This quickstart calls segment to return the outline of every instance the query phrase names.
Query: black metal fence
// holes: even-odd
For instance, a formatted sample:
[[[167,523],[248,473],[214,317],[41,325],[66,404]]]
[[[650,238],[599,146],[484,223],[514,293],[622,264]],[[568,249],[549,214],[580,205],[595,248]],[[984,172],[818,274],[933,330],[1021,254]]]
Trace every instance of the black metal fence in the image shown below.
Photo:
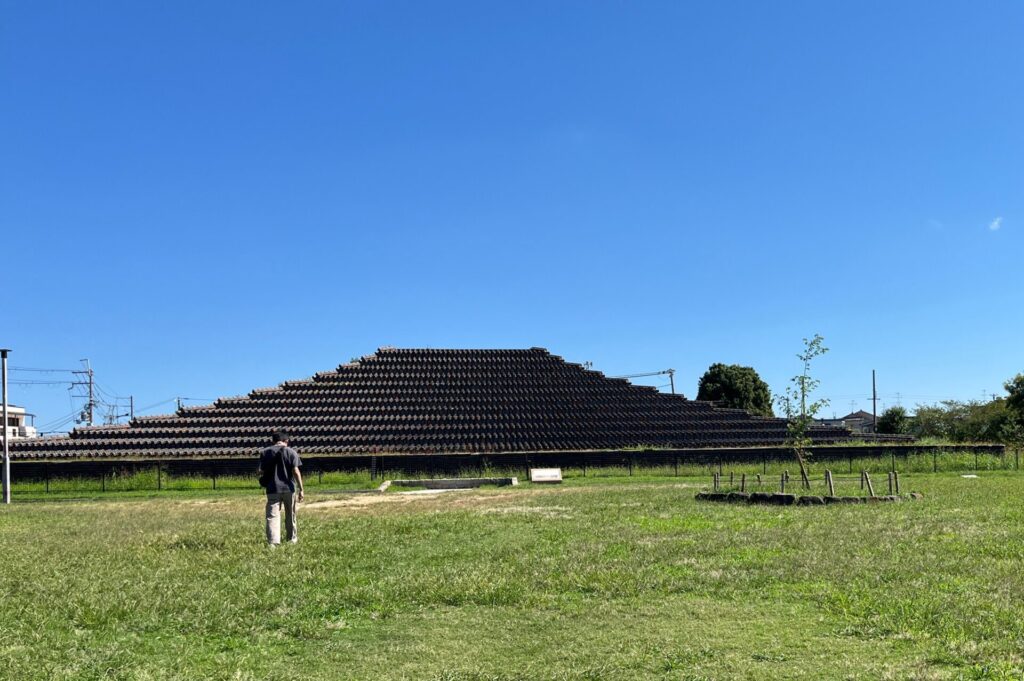
[[[497,473],[526,476],[530,467],[555,467],[563,469],[563,477],[624,476],[699,476],[729,472],[765,475],[794,467],[792,451],[782,448],[746,448],[703,450],[636,450],[479,454],[312,456],[304,458],[303,472],[308,486],[329,488],[333,487],[366,488],[386,478],[485,476]],[[16,490],[44,493],[140,490],[257,488],[257,457],[248,458],[137,460],[112,459],[68,460],[13,460],[12,475]],[[852,474],[861,470],[919,472],[997,470],[1020,470],[1020,451],[1008,452],[1003,445],[965,445],[961,446],[873,446],[821,447],[812,449],[812,467]]]

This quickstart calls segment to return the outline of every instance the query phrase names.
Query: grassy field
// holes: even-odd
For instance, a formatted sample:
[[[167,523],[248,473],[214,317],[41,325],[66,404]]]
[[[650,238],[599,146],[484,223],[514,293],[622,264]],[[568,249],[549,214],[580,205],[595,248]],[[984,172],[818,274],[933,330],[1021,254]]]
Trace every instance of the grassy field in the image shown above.
[[[0,511],[0,677],[14,679],[550,679],[850,679],[1024,679],[1024,474],[993,472],[972,480],[949,474],[903,474],[903,488],[925,493],[924,502],[838,507],[753,507],[698,503],[692,498],[706,478],[578,477],[557,488],[498,488],[442,494],[350,495],[312,491],[300,512],[301,544],[270,550],[262,544],[262,502],[256,491],[233,490],[165,492],[145,498],[109,494],[91,501],[28,501]]]

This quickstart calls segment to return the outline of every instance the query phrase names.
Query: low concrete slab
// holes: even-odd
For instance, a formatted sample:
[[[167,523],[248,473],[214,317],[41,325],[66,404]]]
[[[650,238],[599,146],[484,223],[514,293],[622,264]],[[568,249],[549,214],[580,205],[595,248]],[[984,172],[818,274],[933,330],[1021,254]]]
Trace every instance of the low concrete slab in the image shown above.
[[[461,478],[439,479],[422,479],[394,480],[390,481],[390,486],[403,487],[420,487],[431,490],[466,489],[477,488],[485,485],[502,486],[515,486],[519,484],[517,476],[506,478]],[[387,488],[382,485],[381,491]]]

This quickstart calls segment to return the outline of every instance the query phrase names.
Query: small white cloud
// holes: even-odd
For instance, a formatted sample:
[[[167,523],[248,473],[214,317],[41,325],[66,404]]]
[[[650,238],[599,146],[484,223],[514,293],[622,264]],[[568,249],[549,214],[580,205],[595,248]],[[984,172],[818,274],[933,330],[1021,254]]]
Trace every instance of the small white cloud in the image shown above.
[[[991,231],[998,231],[1001,227],[1003,219],[1003,216],[998,216],[989,223],[988,228]]]

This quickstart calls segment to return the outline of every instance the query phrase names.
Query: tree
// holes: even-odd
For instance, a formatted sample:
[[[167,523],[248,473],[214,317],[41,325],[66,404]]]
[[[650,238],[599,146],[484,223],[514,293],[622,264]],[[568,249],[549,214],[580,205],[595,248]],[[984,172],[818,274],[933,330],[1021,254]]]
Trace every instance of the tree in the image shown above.
[[[877,432],[884,434],[904,434],[909,432],[910,426],[910,420],[905,409],[899,405],[886,409],[879,418],[877,426]]]
[[[696,399],[723,403],[727,407],[744,409],[753,414],[763,416],[774,416],[771,393],[769,387],[752,367],[717,363],[711,365],[699,381]]]
[[[1019,374],[1005,383],[1004,387],[1009,395],[1006,399],[1007,415],[1000,434],[1003,441],[1011,444],[1019,451],[1024,444],[1024,374]]]
[[[1024,421],[1024,374],[1017,374],[1016,376],[1005,383],[1004,387],[1008,394],[1006,399],[1007,405],[1016,415],[1018,419]]]
[[[819,411],[830,403],[826,398],[808,402],[811,394],[820,385],[820,381],[811,377],[810,372],[811,361],[829,351],[823,344],[823,337],[817,333],[812,339],[803,338],[804,348],[803,352],[797,354],[797,358],[801,360],[803,367],[802,373],[793,377],[787,387],[784,395],[777,396],[776,400],[788,421],[787,445],[792,448],[800,468],[802,481],[805,487],[810,486],[806,463],[811,454],[807,448],[813,443],[808,434],[809,429]]]

